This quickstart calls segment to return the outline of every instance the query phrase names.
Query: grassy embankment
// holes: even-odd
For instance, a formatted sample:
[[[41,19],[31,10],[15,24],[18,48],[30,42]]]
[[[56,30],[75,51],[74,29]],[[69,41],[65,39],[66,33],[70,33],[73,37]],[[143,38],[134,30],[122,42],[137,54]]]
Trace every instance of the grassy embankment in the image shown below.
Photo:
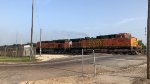
[[[33,56],[31,61],[30,60],[30,58],[28,57],[10,57],[4,56],[0,56],[0,62],[32,62],[36,62],[38,60],[34,57]]]

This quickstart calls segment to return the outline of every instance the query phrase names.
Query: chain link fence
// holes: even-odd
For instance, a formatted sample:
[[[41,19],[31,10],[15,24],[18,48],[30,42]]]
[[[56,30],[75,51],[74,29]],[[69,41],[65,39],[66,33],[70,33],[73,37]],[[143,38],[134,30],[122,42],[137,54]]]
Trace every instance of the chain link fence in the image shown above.
[[[92,53],[88,55],[75,55],[65,59],[61,60],[58,61],[63,63],[62,64],[66,66],[53,66],[53,68],[56,68],[61,71],[67,71],[64,73],[62,73],[62,76],[68,77],[73,76],[79,75],[80,77],[84,77],[83,82],[83,84],[89,83],[92,84],[94,83],[99,84],[131,84],[137,80],[142,79],[146,79],[146,59],[147,59],[145,55],[129,55],[113,54],[95,53],[94,52],[92,49]],[[62,62],[65,61],[65,64]],[[77,81],[76,78],[75,80]],[[94,80],[93,78],[94,76]]]
[[[103,80],[102,84],[113,84],[111,83],[120,84],[126,84],[128,82],[132,83],[131,84],[137,80],[142,79],[146,79],[147,72],[146,71],[147,64],[146,59],[147,59],[146,55],[128,55],[114,54],[110,54],[94,53],[94,49],[92,54],[83,56],[84,65],[83,66],[84,68],[83,73],[85,73],[85,75],[90,75],[96,77],[97,81],[96,79],[97,83],[99,79],[99,83],[101,79],[102,82]],[[126,82],[126,83],[123,83],[123,81]]]
[[[139,82],[145,79],[146,79],[146,56],[144,55],[128,55],[112,54],[96,53],[92,50],[93,53],[86,55],[83,51],[83,55],[67,55],[66,54],[67,58],[57,59],[51,60],[46,63],[49,64],[45,67],[49,67],[50,73],[50,75],[54,75],[56,77],[44,80],[43,79],[43,83],[47,83],[49,80],[49,83],[55,82],[61,84],[61,83],[70,84],[137,84],[136,80],[137,81]],[[39,82],[37,81],[36,81],[34,82]],[[140,82],[139,84],[141,84]]]
[[[50,69],[51,75],[54,75],[60,77],[60,76],[64,77],[68,77],[64,79],[71,79],[72,76],[74,81],[75,80],[76,84],[79,81],[83,81],[83,83],[81,84],[94,84],[92,83],[99,84],[131,84],[137,80],[139,81],[139,79],[146,79],[146,59],[147,59],[145,55],[127,55],[113,54],[95,53],[94,50],[91,50],[93,53],[86,55],[85,54],[86,51],[83,51],[83,55],[65,55],[69,58],[49,60],[51,61],[47,62],[47,65],[43,65],[43,67],[45,66]],[[5,46],[4,47],[0,47],[0,55],[3,56],[26,56],[30,55],[30,49],[32,49],[28,46]],[[79,79],[80,77],[83,77],[83,79]],[[36,52],[35,49],[34,47],[34,52]],[[78,78],[75,78],[79,76],[81,76]]]

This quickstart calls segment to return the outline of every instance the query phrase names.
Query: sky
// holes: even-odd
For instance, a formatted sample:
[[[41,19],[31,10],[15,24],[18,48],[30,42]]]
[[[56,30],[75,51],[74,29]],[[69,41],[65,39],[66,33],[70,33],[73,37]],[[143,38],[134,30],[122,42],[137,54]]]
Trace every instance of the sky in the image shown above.
[[[34,8],[35,6],[34,15],[34,28],[33,41],[35,42],[39,41],[40,32],[40,28],[42,28],[42,40],[49,40],[77,38],[88,37],[95,37],[99,35],[103,35],[121,33],[131,33],[133,37],[137,37],[139,40],[143,40],[144,44],[146,42],[145,29],[147,22],[147,0],[34,0],[35,3]],[[25,43],[30,42],[31,19],[32,4],[32,0],[0,0],[0,45],[3,45],[19,43]]]

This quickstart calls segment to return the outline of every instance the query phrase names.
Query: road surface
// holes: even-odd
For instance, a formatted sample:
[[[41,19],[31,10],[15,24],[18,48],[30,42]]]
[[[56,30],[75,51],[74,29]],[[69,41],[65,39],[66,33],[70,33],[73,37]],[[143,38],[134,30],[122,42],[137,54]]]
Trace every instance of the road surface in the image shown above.
[[[1,84],[17,84],[23,81],[39,80],[43,80],[51,78],[65,77],[76,76],[81,76],[82,67],[81,64],[81,55],[77,55],[75,56],[71,56],[67,58],[64,58],[52,60],[44,62],[34,63],[19,63],[21,64],[15,63],[12,64],[8,63],[0,63],[0,80]],[[134,80],[138,78],[146,78],[146,56],[138,55],[121,55],[103,54],[96,54],[96,66],[97,74],[98,76],[103,75],[118,76],[127,78],[126,77],[132,78],[132,80]],[[93,56],[91,55],[84,55],[84,75],[93,75],[94,70],[93,65]]]

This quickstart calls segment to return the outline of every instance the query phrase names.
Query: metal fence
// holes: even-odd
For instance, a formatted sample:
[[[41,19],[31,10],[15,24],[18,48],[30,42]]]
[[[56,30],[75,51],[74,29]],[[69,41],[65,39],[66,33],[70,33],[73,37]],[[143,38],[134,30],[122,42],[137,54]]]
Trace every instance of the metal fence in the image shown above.
[[[95,53],[93,49],[91,52],[94,52],[88,55],[84,55],[84,51],[85,52],[87,51],[82,50],[82,55],[73,55],[75,56],[69,55],[71,56],[68,60],[63,60],[59,60],[59,62],[62,62],[62,65],[64,65],[65,63],[65,66],[61,66],[57,66],[60,64],[56,64],[58,65],[52,67],[53,68],[57,69],[63,72],[62,74],[60,75],[67,76],[73,76],[78,75],[81,77],[85,77],[84,79],[88,78],[89,77],[89,80],[82,80],[84,84],[88,83],[87,81],[91,80],[90,83],[91,84],[128,84],[136,84],[135,81],[138,80],[142,79],[146,79],[146,56],[144,55],[128,55],[114,54],[96,53]],[[53,60],[51,63],[57,62]],[[94,77],[94,79],[90,78],[90,77]],[[64,72],[65,70],[66,72],[65,74]],[[63,61],[64,61],[64,64],[63,64]],[[91,82],[92,81],[94,82]]]
[[[81,73],[83,73],[90,74],[94,76],[95,77],[99,77],[103,79],[104,81],[105,79],[105,84],[114,83],[120,84],[119,83],[118,79],[119,80],[123,80],[122,79],[126,81],[133,80],[130,82],[134,83],[133,82],[140,79],[146,79],[146,65],[147,67],[146,60],[146,55],[129,55],[113,54],[109,54],[95,53],[93,49],[93,53],[91,54],[91,58],[89,59],[85,59],[87,58],[83,55],[82,59],[83,61],[82,65],[84,70],[81,71],[86,71]],[[106,79],[104,78],[102,77],[106,77]],[[88,68],[91,67],[90,69]],[[121,81],[120,83],[122,83]],[[113,81],[110,81],[111,80]]]

